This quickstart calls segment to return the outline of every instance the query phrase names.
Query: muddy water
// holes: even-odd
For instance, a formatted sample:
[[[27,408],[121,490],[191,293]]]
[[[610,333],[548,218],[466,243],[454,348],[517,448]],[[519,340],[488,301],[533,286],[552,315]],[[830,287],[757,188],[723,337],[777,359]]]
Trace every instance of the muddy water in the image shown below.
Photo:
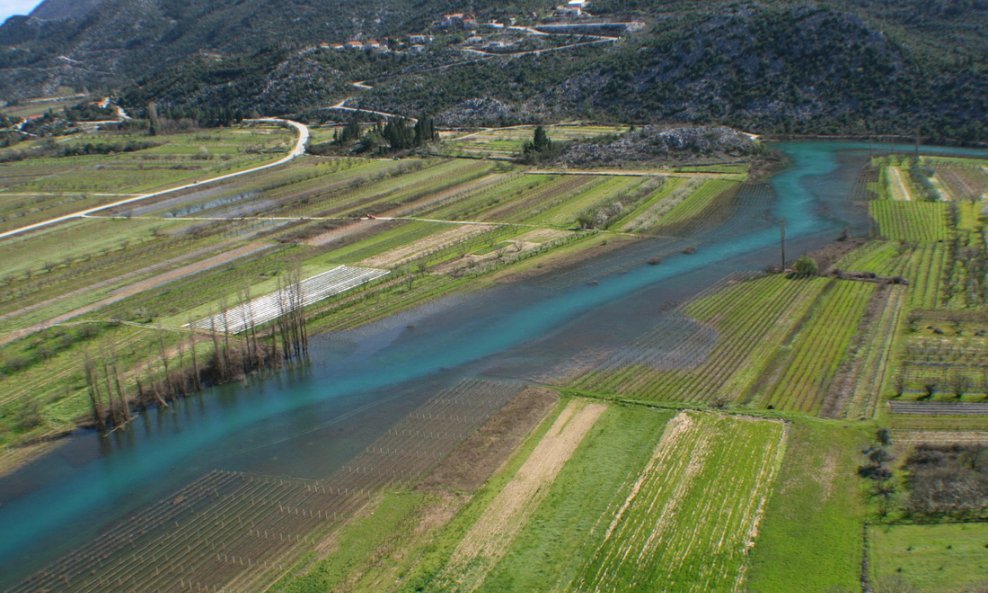
[[[568,372],[602,346],[620,344],[656,327],[668,308],[736,273],[756,271],[778,260],[778,219],[786,218],[791,257],[833,240],[844,227],[859,235],[868,231],[867,209],[853,199],[857,176],[873,149],[863,144],[806,142],[779,144],[793,164],[767,182],[747,185],[726,207],[725,214],[698,226],[687,236],[647,240],[544,277],[472,295],[452,297],[353,332],[321,336],[314,340],[312,368],[245,385],[227,386],[140,418],[131,429],[106,439],[81,431],[57,450],[0,482],[0,587],[9,586],[60,555],[97,537],[101,530],[215,468],[318,479],[327,476],[436,391],[469,377],[486,376],[510,380],[545,380]],[[696,246],[696,254],[682,254],[685,246]],[[658,256],[662,265],[647,265]]]

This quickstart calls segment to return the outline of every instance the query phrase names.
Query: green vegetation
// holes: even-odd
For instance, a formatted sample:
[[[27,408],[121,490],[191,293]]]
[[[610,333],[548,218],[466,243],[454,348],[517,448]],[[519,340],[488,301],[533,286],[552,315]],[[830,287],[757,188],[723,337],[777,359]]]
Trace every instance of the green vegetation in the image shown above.
[[[478,590],[487,593],[506,591],[546,591],[568,588],[577,578],[588,553],[603,542],[602,518],[621,506],[641,469],[645,467],[671,413],[616,406],[611,406],[600,419],[559,475],[545,499],[519,534],[502,560],[494,567]]]
[[[883,237],[893,240],[902,241],[931,242],[942,241],[948,237],[947,216],[949,211],[947,203],[914,202],[874,201],[870,205],[872,215],[876,220]]]
[[[602,394],[618,394],[635,399],[702,402],[723,404],[739,399],[761,375],[778,348],[812,306],[817,295],[827,287],[829,281],[822,279],[794,280],[779,275],[737,284],[690,303],[681,311],[715,330],[712,335],[702,325],[683,329],[676,318],[660,320],[655,329],[613,356],[604,368],[613,369],[593,372],[575,382],[576,389]],[[650,340],[669,340],[671,334],[677,338],[677,351],[692,354],[698,362],[694,368],[661,370],[661,361],[647,361]],[[681,327],[674,330],[665,326],[667,322]]]
[[[875,284],[837,281],[827,292],[820,296],[811,313],[791,342],[780,348],[769,374],[773,379],[761,398],[755,400],[767,407],[816,414],[820,413],[833,380],[847,352],[852,338],[859,329],[860,322],[875,291]]]
[[[988,541],[988,524],[982,523],[959,524],[878,526],[868,529],[871,553],[871,577],[878,591],[885,587],[895,587],[920,593],[950,593],[981,589],[988,585],[988,563],[985,552]]]
[[[868,439],[862,430],[812,421],[798,421],[791,424],[789,444],[776,487],[769,501],[752,554],[748,590],[752,593],[790,593],[796,590],[807,593],[827,593],[840,590],[855,591],[860,587],[862,547],[862,532],[867,510],[862,499],[860,482],[854,475],[858,451]]]
[[[585,590],[653,591],[657,589],[696,592],[735,591],[744,578],[747,549],[761,519],[762,507],[771,490],[785,450],[785,431],[782,423],[685,413],[671,423],[652,460],[643,470],[624,504],[614,515],[607,528],[605,539],[582,569],[577,588]]]

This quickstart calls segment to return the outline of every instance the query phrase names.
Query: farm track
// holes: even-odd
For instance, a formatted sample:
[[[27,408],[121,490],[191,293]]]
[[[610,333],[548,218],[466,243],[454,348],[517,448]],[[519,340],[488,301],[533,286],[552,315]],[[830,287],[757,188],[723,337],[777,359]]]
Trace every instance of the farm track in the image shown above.
[[[113,527],[101,537],[99,548],[84,548],[66,556],[11,589],[9,593],[33,593],[46,589],[69,593],[95,592],[133,593],[194,591],[257,592],[259,579],[284,572],[296,556],[315,545],[319,536],[356,513],[383,487],[412,484],[422,478],[479,427],[522,392],[526,387],[473,379],[436,395],[394,426],[333,475],[323,480],[273,477],[215,470],[145,511]]]

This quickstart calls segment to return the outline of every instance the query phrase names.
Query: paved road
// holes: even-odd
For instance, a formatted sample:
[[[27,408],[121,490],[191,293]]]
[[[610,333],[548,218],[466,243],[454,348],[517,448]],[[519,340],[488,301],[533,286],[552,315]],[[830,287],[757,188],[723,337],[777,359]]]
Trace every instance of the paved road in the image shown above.
[[[283,165],[304,154],[310,137],[309,127],[294,121],[276,118],[261,118],[244,121],[256,123],[278,123],[293,127],[298,133],[296,144],[288,155],[278,161],[249,169],[212,178],[156,192],[140,195],[69,214],[0,233],[0,239],[4,239],[67,221],[85,217],[95,213],[121,206],[143,201],[176,192],[187,190],[225,180]]]

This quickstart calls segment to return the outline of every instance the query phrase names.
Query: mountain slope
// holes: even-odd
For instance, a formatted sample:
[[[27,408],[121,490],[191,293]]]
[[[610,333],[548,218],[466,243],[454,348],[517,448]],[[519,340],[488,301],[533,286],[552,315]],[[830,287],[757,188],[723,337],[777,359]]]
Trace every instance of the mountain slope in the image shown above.
[[[988,0],[829,0],[816,3],[640,0],[596,0],[591,9],[604,19],[643,19],[646,29],[617,43],[511,58],[477,58],[454,46],[431,48],[419,55],[316,51],[318,42],[422,33],[444,12],[465,6],[448,0],[189,0],[89,0],[77,10],[64,0],[48,0],[35,12],[63,17],[46,20],[36,17],[13,19],[0,29],[0,96],[32,96],[62,86],[120,89],[129,108],[139,110],[152,99],[167,113],[190,116],[219,107],[266,114],[296,113],[332,104],[357,93],[353,104],[409,115],[431,112],[452,123],[485,123],[577,117],[639,121],[691,121],[723,123],[762,132],[923,134],[927,139],[985,142],[988,107]],[[474,1],[471,5],[480,17],[549,15],[555,3],[542,0]],[[348,82],[372,79],[373,91],[356,92]]]

